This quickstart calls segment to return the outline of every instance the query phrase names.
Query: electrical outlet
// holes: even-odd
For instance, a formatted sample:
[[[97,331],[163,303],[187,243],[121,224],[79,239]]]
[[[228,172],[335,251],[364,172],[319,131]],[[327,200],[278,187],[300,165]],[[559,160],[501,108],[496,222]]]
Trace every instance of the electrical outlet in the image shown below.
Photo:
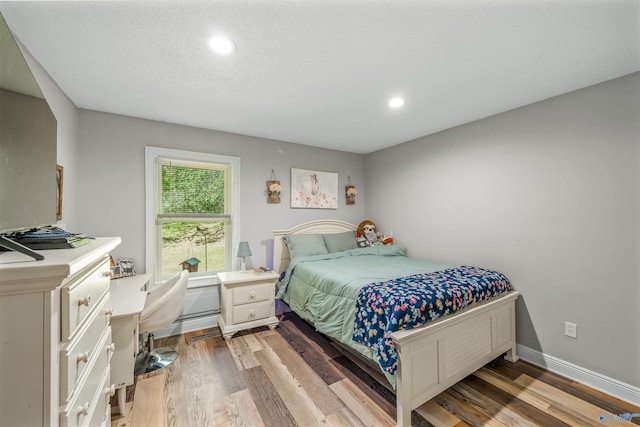
[[[577,324],[569,322],[565,322],[565,335],[569,337],[571,337],[577,339]]]

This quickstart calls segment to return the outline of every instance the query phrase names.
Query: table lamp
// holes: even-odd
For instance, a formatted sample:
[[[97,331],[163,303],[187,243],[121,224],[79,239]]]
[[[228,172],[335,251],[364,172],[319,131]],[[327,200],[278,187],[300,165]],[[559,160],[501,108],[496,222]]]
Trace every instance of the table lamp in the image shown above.
[[[245,273],[247,272],[245,258],[252,255],[248,242],[240,242],[238,246],[236,257],[242,257],[241,269],[241,273]]]

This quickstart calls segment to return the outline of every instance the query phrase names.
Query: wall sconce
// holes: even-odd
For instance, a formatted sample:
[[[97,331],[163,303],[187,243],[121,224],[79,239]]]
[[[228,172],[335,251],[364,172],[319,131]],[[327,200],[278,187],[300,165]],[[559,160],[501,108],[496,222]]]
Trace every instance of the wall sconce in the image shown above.
[[[276,178],[274,170],[272,168],[271,175],[271,179],[266,182],[267,188],[267,202],[270,204],[276,204],[280,203],[280,199],[281,187],[280,182]]]
[[[352,185],[350,177],[348,177],[348,181],[346,186],[345,187],[346,205],[354,205],[355,203],[357,191],[354,185]]]

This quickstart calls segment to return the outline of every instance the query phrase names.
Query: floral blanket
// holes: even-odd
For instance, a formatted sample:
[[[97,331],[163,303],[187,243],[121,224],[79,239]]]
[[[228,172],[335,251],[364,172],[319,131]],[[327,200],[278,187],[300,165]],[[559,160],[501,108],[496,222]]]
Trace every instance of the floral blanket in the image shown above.
[[[357,301],[353,339],[373,349],[379,364],[389,374],[395,373],[397,366],[397,356],[390,334],[401,329],[412,329],[445,315],[456,312],[473,303],[489,299],[501,293],[513,290],[509,281],[502,273],[471,266],[463,266],[430,273],[418,274],[363,286],[360,290]]]

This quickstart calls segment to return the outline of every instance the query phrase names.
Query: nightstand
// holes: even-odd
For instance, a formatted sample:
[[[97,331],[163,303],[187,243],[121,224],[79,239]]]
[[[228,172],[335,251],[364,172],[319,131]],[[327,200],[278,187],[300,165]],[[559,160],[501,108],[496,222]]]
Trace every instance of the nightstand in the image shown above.
[[[279,322],[275,315],[275,285],[280,275],[272,272],[265,272],[257,273],[251,271],[247,272],[222,272],[217,274],[220,282],[221,312],[218,323],[225,340],[229,340],[238,331],[267,325],[271,329],[275,328]]]

